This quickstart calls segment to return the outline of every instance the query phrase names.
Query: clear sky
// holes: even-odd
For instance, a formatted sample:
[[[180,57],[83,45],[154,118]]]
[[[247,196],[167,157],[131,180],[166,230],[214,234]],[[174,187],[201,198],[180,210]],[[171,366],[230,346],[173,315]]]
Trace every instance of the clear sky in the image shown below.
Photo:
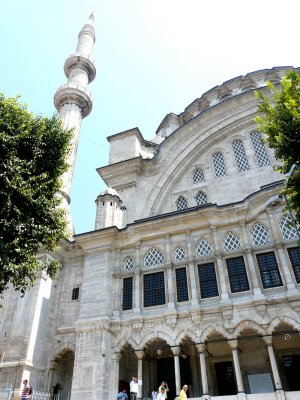
[[[300,0],[254,0],[250,1],[236,0],[90,0],[0,0],[0,36],[1,40],[0,71],[0,90],[8,96],[21,95],[21,100],[27,103],[32,112],[50,116],[54,113],[53,98],[56,89],[67,81],[63,71],[64,60],[75,51],[79,31],[86,22],[91,11],[95,14],[96,41],[94,52],[97,70],[96,80],[88,87],[94,98],[94,107],[90,116],[83,120],[73,184],[71,209],[76,233],[93,230],[95,218],[95,198],[106,186],[96,172],[96,168],[107,164],[109,149],[107,136],[138,126],[146,139],[151,139],[164,116],[170,112],[178,114],[194,100],[211,88],[227,80],[256,70],[278,66],[300,66],[299,31]]]

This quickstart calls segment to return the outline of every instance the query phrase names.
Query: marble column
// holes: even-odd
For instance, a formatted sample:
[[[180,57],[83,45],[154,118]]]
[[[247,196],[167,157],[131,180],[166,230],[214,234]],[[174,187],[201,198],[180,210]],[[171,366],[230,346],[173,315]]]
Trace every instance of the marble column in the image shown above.
[[[173,272],[171,266],[171,264],[167,264],[166,266],[167,284],[167,290],[168,295],[166,300],[168,305],[169,310],[170,309],[174,309],[175,307],[175,302],[174,288],[174,284],[176,281],[173,277]]]
[[[285,282],[288,290],[297,292],[295,289],[295,284],[291,275],[290,269],[289,269],[288,265],[288,261],[285,253],[283,249],[283,245],[279,245],[279,244],[275,246],[277,249],[280,262],[280,266],[279,268],[282,272],[284,276]]]
[[[175,376],[176,392],[176,396],[178,396],[181,390],[181,384],[180,367],[179,356],[180,352],[180,348],[178,347],[172,347],[171,349],[174,355],[174,362]]]
[[[137,375],[138,381],[138,399],[142,399],[143,391],[143,374],[142,376],[143,368],[143,362],[144,352],[142,351],[135,351],[135,353],[138,359],[138,377]]]
[[[191,304],[198,305],[199,303],[197,293],[196,285],[197,275],[195,269],[195,264],[193,260],[193,258],[191,258],[188,263],[188,267],[189,279],[190,286],[191,292],[190,290],[191,296]]]
[[[252,250],[253,249],[250,248],[246,249],[246,253],[248,268],[252,284],[254,295],[258,297],[264,297],[261,291],[261,290],[258,278],[257,273],[254,262],[253,257]]]
[[[208,386],[207,373],[205,357],[205,343],[200,344],[196,345],[196,347],[199,353],[200,358],[200,362],[201,378],[203,395],[208,395]]]
[[[238,341],[236,340],[229,340],[228,343],[232,351],[234,367],[235,374],[236,378],[237,386],[238,393],[244,393],[244,389],[242,377],[239,360],[238,353]]]
[[[282,385],[276,360],[274,350],[272,344],[272,338],[271,336],[267,336],[262,338],[264,339],[264,340],[267,345],[267,348],[272,370],[274,385],[275,383],[275,389],[278,390],[282,390]]]
[[[121,353],[116,353],[112,355],[112,363],[113,361],[112,368],[113,371],[112,376],[112,383],[111,381],[112,389],[111,393],[112,399],[113,400],[114,400],[119,391],[119,362],[121,358]]]

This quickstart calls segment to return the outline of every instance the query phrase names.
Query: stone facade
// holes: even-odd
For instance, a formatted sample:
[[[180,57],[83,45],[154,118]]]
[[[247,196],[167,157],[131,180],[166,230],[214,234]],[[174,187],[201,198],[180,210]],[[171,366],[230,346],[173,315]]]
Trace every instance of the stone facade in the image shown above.
[[[34,287],[22,298],[13,289],[5,292],[0,313],[0,384],[11,384],[17,389],[25,377],[33,387],[42,391],[50,391],[57,382],[61,383],[61,400],[115,400],[119,389],[126,388],[133,374],[138,377],[139,398],[150,398],[152,389],[165,379],[169,384],[169,399],[175,398],[183,384],[189,384],[189,397],[207,399],[275,399],[296,400],[300,395],[300,386],[296,374],[300,365],[300,295],[300,250],[297,246],[298,233],[278,196],[284,185],[284,177],[273,171],[274,155],[261,141],[253,119],[258,111],[253,89],[264,91],[267,79],[277,84],[287,68],[280,67],[251,73],[231,80],[209,91],[186,108],[180,115],[170,114],[165,117],[152,140],[145,140],[139,130],[135,128],[109,137],[110,147],[109,165],[99,168],[98,172],[109,188],[98,195],[95,230],[65,241],[57,254],[48,255],[61,260],[62,268],[55,281],[42,274]]]

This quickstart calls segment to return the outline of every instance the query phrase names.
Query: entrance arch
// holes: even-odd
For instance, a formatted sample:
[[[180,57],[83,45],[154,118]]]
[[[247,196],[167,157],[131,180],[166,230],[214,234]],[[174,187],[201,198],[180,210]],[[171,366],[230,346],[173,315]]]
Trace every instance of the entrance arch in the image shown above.
[[[52,394],[55,390],[55,386],[60,396],[60,400],[69,400],[72,386],[72,382],[75,356],[73,351],[69,349],[65,349],[58,354],[53,363],[52,374],[50,386],[49,390]]]

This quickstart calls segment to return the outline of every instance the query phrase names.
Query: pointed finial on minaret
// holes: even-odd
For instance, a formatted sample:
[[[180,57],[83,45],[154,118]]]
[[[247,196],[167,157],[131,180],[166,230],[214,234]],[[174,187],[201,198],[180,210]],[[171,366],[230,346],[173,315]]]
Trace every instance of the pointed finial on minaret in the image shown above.
[[[92,110],[92,101],[90,93],[87,90],[87,85],[96,77],[96,70],[94,62],[92,58],[92,52],[95,41],[94,17],[93,12],[89,18],[88,23],[83,26],[78,36],[78,41],[75,53],[69,56],[65,62],[64,69],[66,75],[68,79],[67,83],[59,88],[55,94],[54,100],[55,106],[59,114],[64,129],[73,129],[74,135],[68,161],[69,169],[63,176],[63,183],[62,194],[64,203],[63,206],[67,212],[69,220],[69,230],[73,233],[73,225],[71,219],[69,205],[71,200],[70,199],[71,186],[79,138],[81,122]]]
[[[94,23],[94,15],[93,11],[92,11],[89,17],[89,20],[92,20]]]

